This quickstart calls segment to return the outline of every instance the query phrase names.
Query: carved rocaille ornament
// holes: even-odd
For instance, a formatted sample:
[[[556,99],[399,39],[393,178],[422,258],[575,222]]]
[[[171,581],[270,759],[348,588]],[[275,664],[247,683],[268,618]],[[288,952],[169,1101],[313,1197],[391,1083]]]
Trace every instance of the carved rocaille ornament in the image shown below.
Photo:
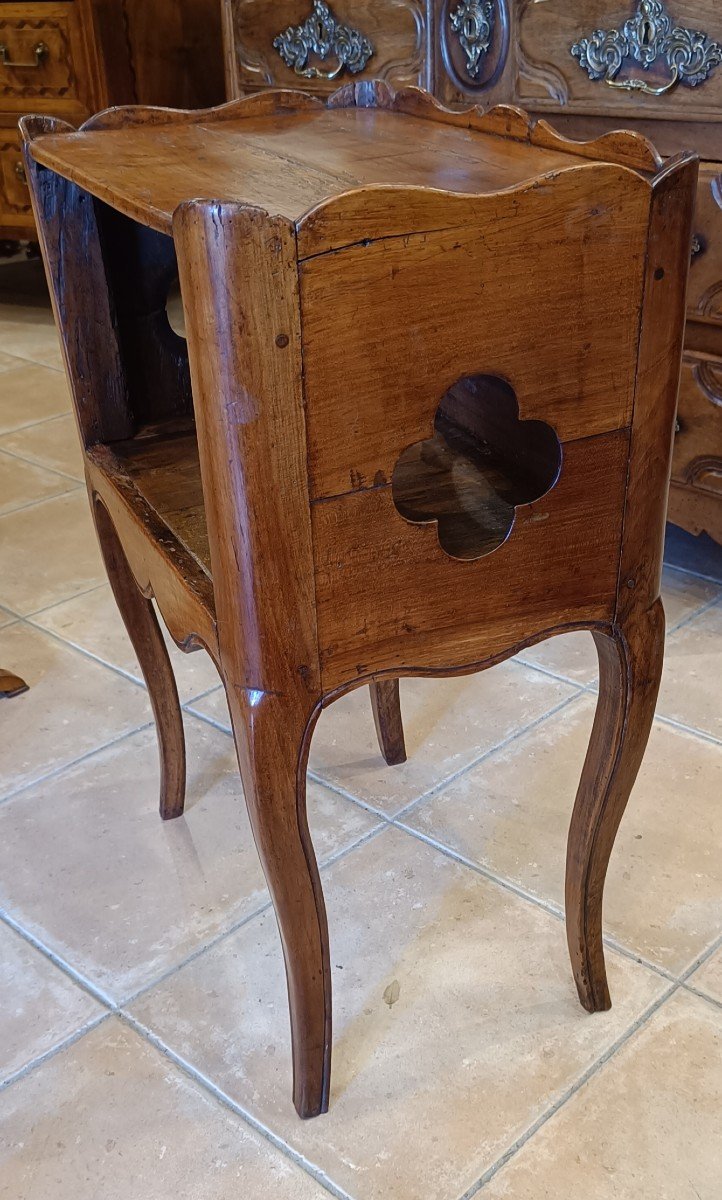
[[[328,5],[321,0],[313,0],[313,13],[299,26],[290,26],[273,40],[273,45],[283,60],[297,75],[307,78],[336,79],[345,69],[354,74],[363,71],[375,50],[369,39],[358,30],[339,22]],[[308,61],[311,55],[317,56],[321,61],[336,60],[334,66],[326,72]]]
[[[713,69],[722,62],[722,46],[703,32],[675,25],[661,0],[640,0],[636,14],[625,23],[622,29],[596,30],[588,37],[582,38],[571,47],[571,53],[593,81],[604,79],[610,86],[632,91],[639,91],[659,96],[681,84],[694,88],[705,82]],[[616,80],[625,59],[633,59],[646,71],[656,65],[666,65],[671,74],[670,81],[656,88],[642,79]]]
[[[484,58],[490,47],[494,27],[495,5],[493,0],[464,0],[450,13],[449,17],[452,28],[457,35],[466,58],[466,70],[471,79],[478,79]]]

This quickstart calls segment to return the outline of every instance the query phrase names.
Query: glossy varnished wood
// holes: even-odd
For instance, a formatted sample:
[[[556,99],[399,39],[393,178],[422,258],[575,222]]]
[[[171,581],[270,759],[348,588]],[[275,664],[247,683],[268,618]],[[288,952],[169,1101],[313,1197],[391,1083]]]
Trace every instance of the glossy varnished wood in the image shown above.
[[[78,134],[28,120],[26,155],[84,448],[89,485],[113,586],[152,684],[165,770],[165,816],[183,806],[178,708],[149,601],[153,597],[179,646],[208,648],[224,679],[250,820],[277,915],[288,976],[296,1108],[303,1117],[326,1111],[329,1100],[331,1049],[330,957],[324,899],[306,815],[306,768],[313,729],[322,709],[354,686],[368,685],[385,760],[405,759],[397,677],[450,675],[489,667],[533,643],[569,629],[591,629],[601,658],[599,708],[569,831],[566,928],[581,1003],[593,1010],[609,1005],[601,936],[603,885],[612,845],[646,745],[660,676],[663,632],[659,584],[697,163],[686,156],[664,168],[648,142],[623,133],[580,147],[514,109],[449,114],[423,94],[363,84],[344,88],[324,105],[313,97],[266,93],[202,115],[135,108],[105,112]],[[169,330],[161,297],[178,270],[188,342]],[[500,501],[464,524],[465,511],[486,488]],[[459,518],[451,551],[441,542],[441,522]],[[447,469],[423,473],[438,450]]]
[[[329,108],[313,98],[289,92],[250,97],[204,113],[174,114],[168,110],[112,110],[91,122],[87,131],[57,140],[51,135],[33,143],[34,160],[62,172],[87,190],[138,221],[170,234],[174,209],[190,195],[245,203],[296,222],[314,205],[347,190],[367,185],[414,185],[461,193],[493,191],[574,165],[574,157],[588,162],[588,152],[576,153],[578,146],[543,131],[532,136],[533,123],[512,109],[460,121],[457,113],[442,121],[443,110],[412,88],[393,102],[386,88],[379,91],[385,107],[356,105],[375,94],[366,86],[362,92],[349,86]],[[654,162],[643,140],[638,141],[633,156],[640,168],[654,170]],[[613,138],[599,146],[600,156],[630,158],[628,145],[616,152]]]

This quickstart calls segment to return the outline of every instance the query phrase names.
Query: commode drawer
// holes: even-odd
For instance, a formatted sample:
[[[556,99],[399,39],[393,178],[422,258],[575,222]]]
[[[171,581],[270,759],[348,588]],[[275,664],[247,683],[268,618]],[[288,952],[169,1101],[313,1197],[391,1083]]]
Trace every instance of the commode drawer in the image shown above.
[[[83,102],[83,88],[80,81],[87,72],[84,68],[85,58],[76,3],[0,4],[0,112],[21,115],[30,111],[85,115],[88,111]]]
[[[722,110],[722,5],[716,0],[556,0],[517,0],[518,50],[515,98],[523,105],[533,108],[563,108],[576,114],[602,112],[629,120],[648,118],[720,121]]]
[[[382,78],[396,88],[410,85],[429,86],[427,75],[427,0],[332,0],[328,4],[318,0],[224,0],[224,31],[228,96],[264,87],[304,88],[317,92],[328,92],[348,82],[365,78]]]
[[[19,136],[13,128],[0,128],[0,228],[10,225],[17,226],[19,234],[23,229],[34,230],[29,189],[26,181],[20,145]]]

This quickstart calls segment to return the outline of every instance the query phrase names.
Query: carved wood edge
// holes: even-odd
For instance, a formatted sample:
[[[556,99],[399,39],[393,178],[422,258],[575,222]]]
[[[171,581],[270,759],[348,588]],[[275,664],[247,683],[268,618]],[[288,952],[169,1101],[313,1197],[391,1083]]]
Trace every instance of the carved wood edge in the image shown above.
[[[460,664],[435,667],[423,667],[410,664],[398,664],[379,671],[365,672],[322,692],[321,707],[326,708],[346,694],[375,682],[396,680],[404,678],[437,679],[454,678],[472,675],[491,668],[546,640],[573,632],[582,632],[612,634],[617,627],[611,618],[595,620],[591,619],[559,623],[544,627],[525,637],[510,643],[502,649],[478,659]]]
[[[355,107],[383,109],[526,143],[541,149],[624,165],[648,173],[656,173],[664,161],[647,138],[635,132],[623,130],[609,132],[589,141],[575,141],[557,132],[546,120],[533,117],[521,108],[510,105],[498,105],[486,111],[476,104],[462,110],[451,110],[422,88],[412,87],[395,90],[384,81],[374,80],[344,85],[325,100],[295,89],[274,89],[240,98],[219,106],[197,110],[178,109],[138,105],[109,108],[91,117],[78,128],[84,132],[150,125],[176,125],[220,122],[241,118],[277,116],[286,113]],[[27,142],[42,134],[74,131],[72,126],[56,118],[29,116],[21,119],[22,134]]]
[[[96,444],[87,452],[88,468],[88,486],[91,502],[100,501],[117,531],[118,521],[114,511],[119,505],[125,519],[142,529],[141,546],[148,540],[153,550],[162,556],[193,610],[199,618],[197,628],[180,628],[177,619],[178,609],[176,605],[166,606],[161,589],[155,590],[143,555],[139,558],[134,552],[135,542],[118,534],[138,588],[147,599],[155,598],[166,626],[178,647],[186,652],[203,647],[218,666],[220,659],[218,643],[213,583],[207,573],[160,519],[155,511],[137,489],[131,478],[118,468],[111,446]]]
[[[592,194],[595,180],[611,172],[651,192],[656,178],[615,163],[591,161],[546,172],[506,187],[485,192],[464,193],[414,184],[364,184],[352,187],[318,202],[295,220],[299,261],[342,249],[361,241],[460,228],[481,219],[485,207],[503,198],[521,198],[535,192],[540,185],[561,185],[563,181],[576,179],[580,184],[584,176],[589,176],[588,195]]]
[[[411,86],[396,91],[383,81],[363,81],[345,85],[326,100],[328,108],[359,107],[384,109],[526,143],[540,148],[623,165],[648,173],[657,173],[664,161],[648,138],[630,130],[611,131],[589,141],[576,141],[561,134],[546,120],[536,118],[518,106],[501,104],[485,110],[480,105],[472,105],[462,110],[450,109],[423,89]]]

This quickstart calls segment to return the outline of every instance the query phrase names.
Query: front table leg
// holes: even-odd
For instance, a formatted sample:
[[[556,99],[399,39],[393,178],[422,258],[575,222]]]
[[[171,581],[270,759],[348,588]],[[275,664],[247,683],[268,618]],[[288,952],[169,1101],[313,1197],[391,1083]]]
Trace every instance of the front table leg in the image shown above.
[[[566,911],[567,935],[574,976],[582,1005],[590,1012],[608,1010],[611,1005],[606,974],[602,936],[602,905],[604,884],[614,840],[642,760],[651,728],[662,673],[665,621],[662,603],[658,598],[650,609],[610,633],[594,633],[600,665],[599,698],[592,732],[571,821],[568,842],[566,882]]]
[[[226,687],[244,794],[256,844],[272,899],[282,943],[288,986],[292,1042],[294,1104],[301,1118],[313,1117],[328,1110],[331,1061],[331,983],[328,930],[323,893],[306,814],[306,765],[311,729],[316,717],[288,696],[251,691],[234,685],[227,677]]]

